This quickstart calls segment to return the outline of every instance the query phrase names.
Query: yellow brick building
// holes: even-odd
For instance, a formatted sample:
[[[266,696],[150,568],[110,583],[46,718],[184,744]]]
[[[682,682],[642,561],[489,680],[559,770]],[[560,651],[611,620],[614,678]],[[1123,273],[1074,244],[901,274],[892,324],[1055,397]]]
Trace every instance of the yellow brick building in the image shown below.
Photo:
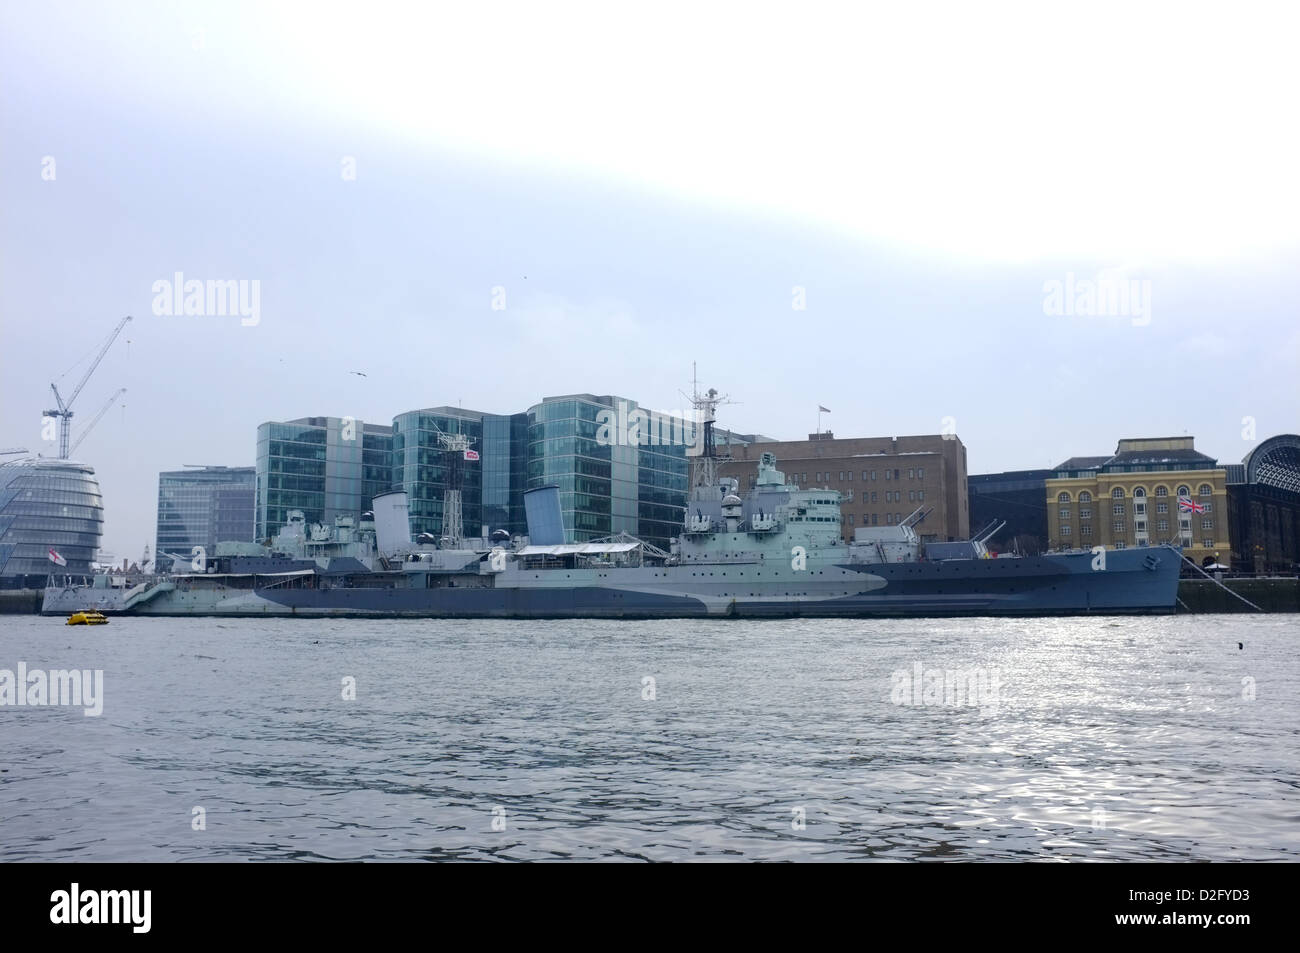
[[[1056,477],[1046,480],[1049,544],[1052,549],[1090,548],[1100,544],[1113,549],[1169,543],[1182,544],[1185,555],[1199,565],[1212,556],[1225,565],[1231,565],[1225,469],[1216,460],[1195,450],[1193,437],[1120,439],[1115,454],[1108,457],[1074,457],[1056,466]],[[1183,512],[1179,505],[1179,497],[1191,500],[1201,512]]]

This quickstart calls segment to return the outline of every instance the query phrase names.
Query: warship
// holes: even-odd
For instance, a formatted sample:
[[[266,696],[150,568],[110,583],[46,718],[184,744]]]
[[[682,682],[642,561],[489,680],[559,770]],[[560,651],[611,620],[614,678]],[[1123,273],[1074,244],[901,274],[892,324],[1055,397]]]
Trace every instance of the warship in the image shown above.
[[[50,577],[41,611],[49,615],[92,610],[107,614],[319,617],[580,618],[1016,616],[1167,613],[1175,611],[1181,553],[1174,545],[1048,553],[1039,555],[992,554],[986,544],[997,527],[960,542],[925,543],[914,530],[928,511],[922,506],[896,526],[855,528],[852,541],[842,540],[841,495],[835,490],[798,487],[783,474],[773,453],[761,453],[752,487],[742,497],[737,479],[720,476],[712,429],[716,398],[700,399],[702,437],[692,449],[692,483],[679,533],[665,550],[626,534],[578,543],[565,542],[557,486],[539,487],[525,492],[528,535],[514,537],[501,530],[479,539],[411,537],[405,492],[397,490],[374,497],[374,510],[359,521],[339,517],[332,528],[308,524],[297,511],[269,544],[219,543],[214,554],[198,553],[185,566],[177,556],[171,573],[137,579],[96,575],[89,583]],[[459,503],[459,490],[450,489],[448,505]]]

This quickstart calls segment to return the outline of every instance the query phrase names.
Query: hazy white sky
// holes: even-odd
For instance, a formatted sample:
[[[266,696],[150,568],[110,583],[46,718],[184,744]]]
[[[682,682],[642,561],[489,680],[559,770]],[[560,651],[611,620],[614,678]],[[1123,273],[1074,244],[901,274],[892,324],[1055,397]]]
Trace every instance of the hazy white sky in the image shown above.
[[[656,407],[678,407],[696,360],[703,380],[734,396],[723,425],[797,438],[815,427],[818,403],[839,435],[934,433],[952,416],[974,472],[1050,465],[1069,455],[1110,452],[1118,437],[1194,433],[1202,450],[1232,462],[1249,450],[1241,418],[1255,417],[1258,437],[1298,430],[1300,198],[1292,18],[1284,5],[711,5],[55,4],[0,6],[0,444],[56,453],[39,433],[50,385],[127,314],[136,318],[77,402],[73,437],[117,386],[129,387],[125,410],[112,410],[78,452],[96,466],[107,503],[106,547],[133,558],[153,536],[157,472],[187,463],[252,464],[259,421],[342,413],[386,423],[405,409],[447,403],[511,413],[558,392],[619,393]],[[152,283],[181,271],[188,278],[260,281],[261,318],[154,316]],[[1046,283],[1095,279],[1103,269],[1150,293],[1144,315],[1054,314],[1044,304]],[[491,309],[493,287],[505,288],[506,310]]]

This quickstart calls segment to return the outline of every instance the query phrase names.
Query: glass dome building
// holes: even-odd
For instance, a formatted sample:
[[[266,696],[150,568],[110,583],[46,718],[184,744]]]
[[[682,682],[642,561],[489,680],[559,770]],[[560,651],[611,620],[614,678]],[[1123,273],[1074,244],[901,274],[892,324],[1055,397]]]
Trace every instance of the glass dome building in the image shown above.
[[[103,512],[100,489],[90,465],[69,460],[34,458],[0,464],[0,588],[42,588],[51,570],[73,575],[88,575],[102,536]],[[56,566],[48,554],[52,548],[67,561],[67,566]]]

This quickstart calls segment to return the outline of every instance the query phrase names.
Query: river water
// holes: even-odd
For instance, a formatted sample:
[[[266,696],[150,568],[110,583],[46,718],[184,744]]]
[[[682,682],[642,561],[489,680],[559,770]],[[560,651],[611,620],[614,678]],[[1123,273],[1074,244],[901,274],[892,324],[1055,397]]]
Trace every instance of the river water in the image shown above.
[[[792,621],[547,621],[114,619],[107,627],[66,627],[60,619],[0,615],[0,670],[102,669],[102,714],[87,717],[85,704],[0,706],[0,860],[434,860],[438,859],[817,860],[1295,860],[1300,858],[1300,659],[1297,616],[1179,616],[1150,618]]]

